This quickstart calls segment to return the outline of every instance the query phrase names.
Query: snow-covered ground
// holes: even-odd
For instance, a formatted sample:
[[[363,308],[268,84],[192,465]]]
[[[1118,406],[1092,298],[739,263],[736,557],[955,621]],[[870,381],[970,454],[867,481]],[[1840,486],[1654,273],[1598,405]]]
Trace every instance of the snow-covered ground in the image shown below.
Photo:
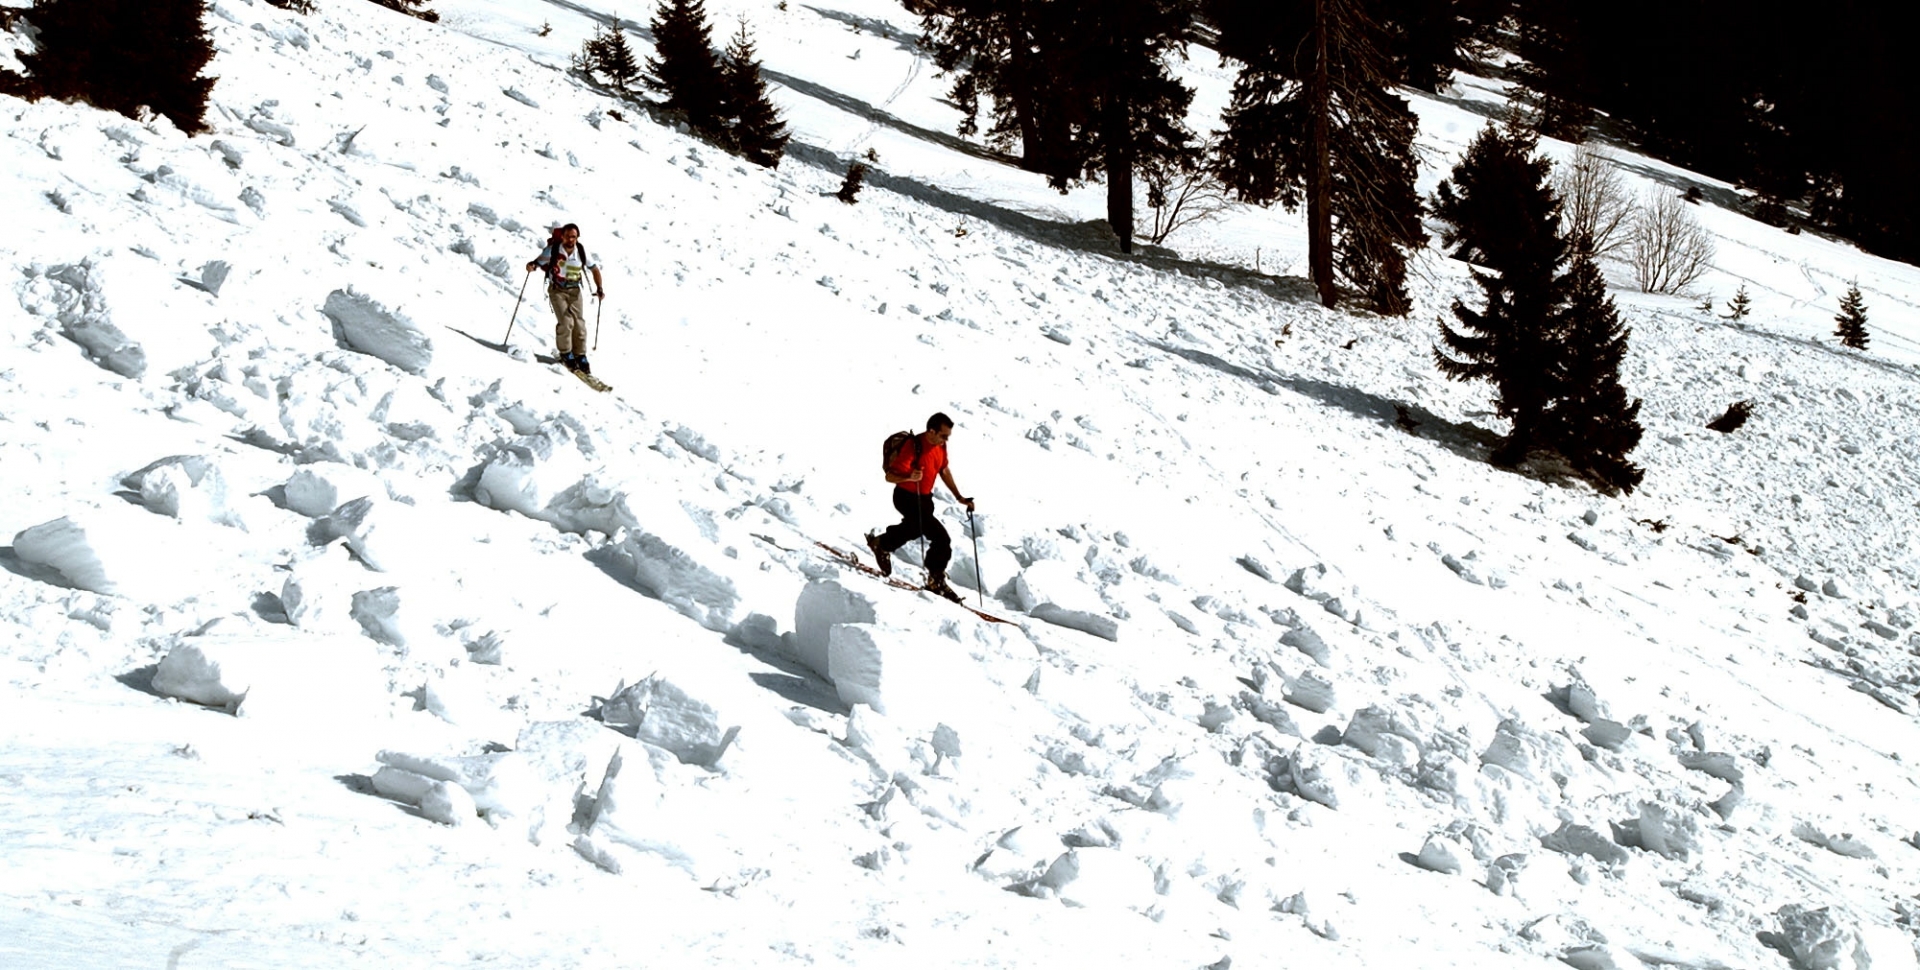
[[[1445,382],[1430,364],[1439,318],[1473,286],[1459,263],[1422,256],[1408,319],[1329,313],[1311,301],[1297,217],[1245,209],[1125,259],[1102,237],[1098,186],[1062,196],[950,134],[957,119],[903,12],[882,2],[709,4],[719,34],[746,15],[797,139],[778,172],[751,167],[586,88],[564,68],[602,9],[558,0],[444,0],[438,27],[351,0],[300,17],[256,0],[215,0],[213,133],[194,138],[82,107],[4,100],[0,317],[0,967],[618,966],[1641,967],[1913,968],[1920,924],[1919,635],[1920,271],[1727,210],[1730,187],[1625,154],[1636,189],[1702,187],[1719,257],[1689,297],[1615,293],[1633,335],[1625,382],[1644,401],[1643,488],[1613,499],[1552,473],[1493,470],[1488,389]],[[978,536],[949,502],[957,581],[1002,624],[838,566],[825,551],[891,521],[878,444],[937,410],[954,416],[954,477],[979,503]],[[608,272],[593,366],[615,389],[598,396],[549,363],[551,318],[520,272],[549,225],[572,220]],[[1466,78],[1443,99],[1418,99],[1429,189],[1501,101],[1498,86]],[[1838,294],[1856,280],[1867,298],[1872,349],[1842,351],[1830,336]],[[1201,50],[1188,65],[1202,115],[1223,102],[1231,71]],[[847,161],[872,149],[880,160],[856,206],[833,199]],[[1745,283],[1756,308],[1741,324],[1697,308]],[[1731,436],[1703,425],[1743,398],[1755,417]]]

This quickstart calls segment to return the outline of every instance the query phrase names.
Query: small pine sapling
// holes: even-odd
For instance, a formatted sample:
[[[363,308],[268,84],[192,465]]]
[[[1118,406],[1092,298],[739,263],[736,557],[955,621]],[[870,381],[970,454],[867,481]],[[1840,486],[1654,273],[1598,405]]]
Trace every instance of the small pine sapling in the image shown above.
[[[541,37],[546,37],[550,35],[553,29],[550,21],[544,22],[541,27],[536,31],[536,36]]]
[[[1712,293],[1710,291],[1704,295],[1700,304],[1697,308],[1700,312],[1707,313],[1711,313],[1715,308],[1715,301]]]
[[[835,197],[847,204],[854,204],[858,194],[863,185],[868,166],[861,162],[855,160],[849,166],[842,184]]]
[[[1731,404],[1723,414],[1705,426],[1711,430],[1725,434],[1734,432],[1747,421],[1753,410],[1753,402],[1749,400],[1740,400]]]
[[[426,0],[373,0],[374,3],[430,23],[437,23],[439,19],[438,12],[425,7]]]
[[[1731,319],[1738,321],[1743,319],[1750,313],[1751,305],[1751,300],[1743,283],[1739,288],[1734,297],[1728,304]]]
[[[1861,293],[1856,283],[1849,285],[1849,290],[1840,303],[1841,313],[1834,318],[1837,325],[1835,336],[1839,338],[1843,346],[1857,350],[1864,350],[1868,347],[1869,336],[1866,329],[1867,314]]]

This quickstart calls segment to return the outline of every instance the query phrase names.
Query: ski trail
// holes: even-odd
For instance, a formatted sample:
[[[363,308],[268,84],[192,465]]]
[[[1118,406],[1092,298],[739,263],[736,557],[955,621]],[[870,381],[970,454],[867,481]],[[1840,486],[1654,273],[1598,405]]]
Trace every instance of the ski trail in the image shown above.
[[[917,54],[910,59],[910,64],[905,76],[882,102],[876,106],[876,110],[888,109],[920,76],[922,68],[923,58]],[[870,123],[862,132],[848,141],[843,153],[850,154],[856,152],[860,146],[866,144],[879,129],[880,125],[878,121]]]

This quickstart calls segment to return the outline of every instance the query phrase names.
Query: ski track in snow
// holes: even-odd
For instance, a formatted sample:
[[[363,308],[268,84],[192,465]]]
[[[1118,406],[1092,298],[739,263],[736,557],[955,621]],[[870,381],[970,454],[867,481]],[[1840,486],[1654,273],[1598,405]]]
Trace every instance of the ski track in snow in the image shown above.
[[[1642,489],[1610,499],[1546,466],[1496,471],[1488,389],[1445,382],[1430,364],[1439,319],[1474,290],[1464,267],[1429,253],[1416,260],[1415,311],[1403,320],[1323,311],[1302,279],[1254,273],[1304,262],[1297,217],[1243,208],[1122,259],[1097,229],[1099,187],[1060,196],[957,140],[945,82],[912,51],[913,19],[889,4],[710,6],[715,25],[748,15],[797,142],[779,171],[757,169],[584,89],[564,64],[608,9],[517,0],[449,0],[438,27],[347,0],[299,17],[256,0],[214,0],[213,132],[197,137],[76,106],[0,100],[10,298],[0,301],[0,466],[8,491],[0,592],[0,966],[574,966],[660,957],[678,966],[1463,966],[1912,966],[1920,916],[1919,738],[1916,270],[1701,206],[1720,253],[1692,296],[1614,295],[1633,334],[1623,380],[1643,400]],[[876,446],[937,409],[955,416],[954,477],[980,504],[979,566],[964,510],[942,499],[959,586],[1013,623],[992,625],[819,556],[892,520]],[[597,396],[549,364],[551,313],[519,272],[551,225],[573,220],[607,271],[593,366],[616,390]],[[1418,98],[1430,191],[1504,91],[1465,77],[1446,98]],[[1870,352],[1837,349],[1828,302],[1857,279],[1869,304]],[[881,159],[857,206],[834,200],[846,159],[817,146],[874,147]],[[1196,111],[1223,105],[1232,73],[1195,51]],[[1696,308],[1746,282],[1757,306],[1742,325]],[[1713,182],[1632,156],[1629,178]],[[1737,399],[1756,410],[1731,436],[1704,427]],[[899,551],[898,574],[921,576],[918,543]]]

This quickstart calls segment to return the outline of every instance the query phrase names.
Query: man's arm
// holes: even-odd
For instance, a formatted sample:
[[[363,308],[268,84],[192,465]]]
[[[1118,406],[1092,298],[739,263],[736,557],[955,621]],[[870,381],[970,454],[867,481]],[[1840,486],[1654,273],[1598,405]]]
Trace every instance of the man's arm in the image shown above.
[[[955,499],[966,506],[970,511],[974,511],[974,502],[972,498],[964,497],[956,485],[951,473],[950,466],[941,469],[941,479]]]
[[[598,266],[593,266],[591,271],[596,287],[596,291],[595,295],[596,299],[604,299],[604,289],[601,272]]]

